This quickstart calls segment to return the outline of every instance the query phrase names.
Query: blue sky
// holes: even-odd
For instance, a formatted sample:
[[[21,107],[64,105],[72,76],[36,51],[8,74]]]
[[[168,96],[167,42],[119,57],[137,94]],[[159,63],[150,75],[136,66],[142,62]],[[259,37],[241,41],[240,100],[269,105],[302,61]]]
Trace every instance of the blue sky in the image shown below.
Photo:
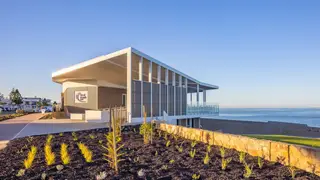
[[[320,71],[320,1],[254,1],[156,1],[60,1],[32,1],[2,1],[0,7],[0,69],[1,75],[0,92],[7,96],[12,87],[19,88],[23,96],[39,96],[58,100],[60,96],[61,86],[51,81],[51,73],[57,70],[88,59],[130,46],[146,53],[202,81],[220,86],[219,91],[212,91],[208,93],[208,102],[218,102],[223,107],[289,107],[320,106],[320,87],[319,83]]]

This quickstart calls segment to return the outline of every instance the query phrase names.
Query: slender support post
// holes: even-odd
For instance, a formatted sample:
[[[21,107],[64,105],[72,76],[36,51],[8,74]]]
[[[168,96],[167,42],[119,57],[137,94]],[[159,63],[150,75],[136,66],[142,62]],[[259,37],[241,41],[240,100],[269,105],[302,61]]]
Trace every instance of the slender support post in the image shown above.
[[[149,70],[148,79],[150,83],[150,92],[151,90],[150,97],[150,113],[151,113],[150,117],[153,117],[153,98],[152,83],[152,61],[149,61]]]
[[[173,114],[175,117],[176,113],[176,86],[175,88],[176,84],[176,76],[175,72],[172,72],[172,83],[174,91],[173,96],[174,96],[173,101],[173,107],[174,105],[173,112],[174,110]]]
[[[162,115],[161,110],[162,109],[161,106],[161,96],[162,98],[161,93],[161,67],[162,66],[158,65],[157,74],[157,82],[159,85],[159,116],[161,116]]]
[[[197,84],[197,94],[196,98],[197,104],[198,114],[199,112],[199,84]]]
[[[141,105],[140,109],[141,107],[141,111],[140,114],[141,112],[141,117],[143,117],[143,94],[144,96],[143,89],[143,57],[141,57],[139,63],[139,81],[141,81]]]
[[[130,50],[127,54],[127,93],[126,91],[127,96],[126,103],[127,109],[128,123],[131,123],[132,109],[132,103],[131,105],[132,99],[132,53],[131,48]]]
[[[206,105],[206,90],[203,90],[203,105]]]
[[[188,114],[187,113],[187,108],[188,104],[187,106],[187,101],[188,87],[188,80],[189,79],[185,78],[185,88],[186,94],[185,92],[186,96],[185,98],[187,99],[185,101],[186,105],[185,109],[186,107],[185,111],[185,114],[184,115]],[[192,102],[192,99],[191,100]]]
[[[167,98],[166,103],[167,101],[167,106],[166,113],[169,114],[169,71],[167,68],[165,71],[165,82],[167,89],[166,88],[167,92]]]
[[[182,77],[183,76],[179,75],[179,86],[180,88],[179,92],[180,90],[179,95],[180,93],[179,97],[180,95],[179,100],[179,114],[177,115],[182,115],[182,88],[183,90],[182,83]]]

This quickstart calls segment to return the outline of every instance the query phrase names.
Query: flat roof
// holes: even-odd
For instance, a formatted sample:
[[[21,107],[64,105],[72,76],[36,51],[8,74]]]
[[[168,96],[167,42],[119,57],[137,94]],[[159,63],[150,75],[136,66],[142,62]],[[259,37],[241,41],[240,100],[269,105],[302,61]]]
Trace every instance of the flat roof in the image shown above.
[[[87,67],[112,58],[126,54],[126,53],[131,52],[148,60],[165,68],[190,80],[196,83],[205,88],[202,89],[218,89],[219,87],[215,85],[210,84],[201,82],[202,81],[197,80],[182,72],[148,55],[134,48],[130,47],[124,49],[113,52],[106,55],[104,55],[85,61],[57,71],[52,73],[52,77],[53,81],[58,82],[54,79],[60,76],[71,72],[79,69]]]

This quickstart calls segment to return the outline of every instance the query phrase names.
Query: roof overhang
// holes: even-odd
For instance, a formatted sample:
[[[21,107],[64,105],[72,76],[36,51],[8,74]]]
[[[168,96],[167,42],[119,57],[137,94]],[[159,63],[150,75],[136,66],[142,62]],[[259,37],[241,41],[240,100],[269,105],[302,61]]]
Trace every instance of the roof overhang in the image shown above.
[[[126,86],[126,78],[127,58],[126,54],[131,52],[137,55],[133,60],[138,61],[140,60],[136,57],[142,57],[155,64],[159,65],[164,68],[176,73],[188,79],[188,85],[189,89],[196,89],[199,83],[199,89],[204,90],[214,89],[218,89],[218,86],[205,83],[199,81],[194,78],[171,67],[133,48],[129,47],[112,53],[94,58],[69,67],[68,68],[64,68],[53,73],[52,74],[52,79],[54,82],[61,83],[68,81],[79,80],[103,80],[110,83],[115,84],[122,86]],[[137,68],[139,67],[133,65],[132,69],[133,77],[138,77],[139,70]],[[144,72],[149,71],[146,66]],[[148,76],[145,72],[144,76]]]

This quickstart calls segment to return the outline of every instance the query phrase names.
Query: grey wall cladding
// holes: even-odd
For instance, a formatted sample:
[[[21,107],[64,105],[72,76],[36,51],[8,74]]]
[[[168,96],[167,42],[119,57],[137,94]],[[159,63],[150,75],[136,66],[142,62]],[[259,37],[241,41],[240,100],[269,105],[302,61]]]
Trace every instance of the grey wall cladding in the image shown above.
[[[73,87],[67,88],[64,94],[64,106],[68,113],[84,113],[86,109],[87,110],[93,110],[98,109],[97,94],[97,87],[91,86],[87,86],[89,87]],[[75,91],[88,91],[88,102],[86,103],[75,103]]]

